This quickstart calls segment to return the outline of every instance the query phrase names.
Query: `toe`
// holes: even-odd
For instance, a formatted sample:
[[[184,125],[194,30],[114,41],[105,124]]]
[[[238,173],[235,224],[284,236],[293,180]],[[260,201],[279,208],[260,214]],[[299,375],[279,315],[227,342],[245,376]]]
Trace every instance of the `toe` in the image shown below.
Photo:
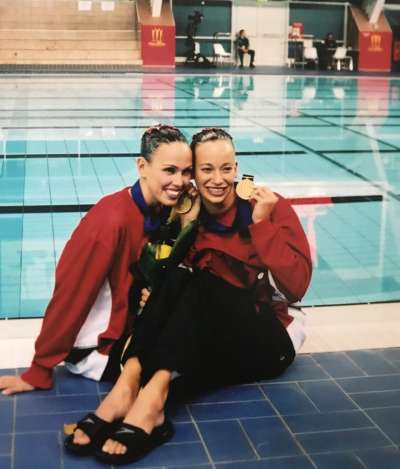
[[[112,454],[112,449],[114,445],[114,441],[110,439],[107,439],[102,448],[102,451],[108,453]]]
[[[122,455],[126,453],[127,449],[124,445],[120,444],[119,443],[116,447],[116,452],[117,454],[121,454]]]
[[[89,438],[82,430],[78,429],[74,432],[74,437],[73,442],[76,444],[85,445],[90,443],[90,439]]]
[[[118,454],[118,449],[120,445],[118,442],[114,441],[112,441],[112,445],[110,447],[110,453],[113,454]]]

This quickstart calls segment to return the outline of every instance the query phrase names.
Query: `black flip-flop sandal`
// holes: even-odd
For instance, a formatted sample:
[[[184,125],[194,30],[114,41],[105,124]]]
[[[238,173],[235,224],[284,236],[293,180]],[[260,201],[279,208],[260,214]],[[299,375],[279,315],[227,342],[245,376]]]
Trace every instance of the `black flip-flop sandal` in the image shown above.
[[[95,452],[95,456],[99,461],[113,465],[122,465],[132,463],[140,459],[153,449],[171,439],[174,433],[172,424],[166,419],[163,424],[155,427],[151,434],[146,433],[142,428],[122,422],[115,431],[107,437],[120,443],[127,448],[126,454],[111,454],[100,450]]]
[[[88,456],[93,454],[95,450],[101,448],[111,432],[115,429],[115,424],[107,422],[97,416],[93,413],[89,413],[82,419],[78,422],[75,430],[78,429],[82,430],[89,438],[90,442],[86,444],[80,444],[74,443],[74,433],[67,437],[64,442],[64,447],[70,452],[80,456]]]

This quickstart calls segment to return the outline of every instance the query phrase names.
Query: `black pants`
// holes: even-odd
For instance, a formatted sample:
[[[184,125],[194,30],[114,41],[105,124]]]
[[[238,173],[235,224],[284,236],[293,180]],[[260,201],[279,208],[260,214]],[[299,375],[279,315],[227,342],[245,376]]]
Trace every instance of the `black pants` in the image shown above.
[[[126,335],[124,335],[114,343],[112,347],[108,356],[108,361],[105,369],[99,381],[106,381],[115,382],[120,375],[121,371],[121,355],[128,338]],[[97,347],[83,348],[73,348],[64,361],[72,365],[75,365],[92,353],[93,351],[97,350]]]
[[[292,363],[295,354],[291,340],[282,324],[267,307],[257,311],[250,291],[238,288],[205,271],[198,271],[194,273],[178,268],[168,276],[168,280],[156,295],[151,295],[148,304],[138,319],[131,343],[123,357],[123,362],[133,356],[139,357],[143,370],[143,385],[147,382],[158,369],[176,370],[190,381],[205,384],[225,384],[246,382],[278,376]]]
[[[255,51],[249,48],[247,52],[245,52],[240,48],[238,49],[238,53],[239,57],[241,66],[243,66],[243,58],[245,53],[248,53],[250,56],[250,66],[254,64]]]

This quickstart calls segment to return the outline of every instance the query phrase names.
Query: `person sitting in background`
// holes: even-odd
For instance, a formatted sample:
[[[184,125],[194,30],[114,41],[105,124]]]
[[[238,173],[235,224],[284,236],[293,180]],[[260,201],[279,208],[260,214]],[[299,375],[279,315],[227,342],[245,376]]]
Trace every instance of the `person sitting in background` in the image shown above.
[[[328,32],[325,38],[324,43],[323,54],[323,58],[321,66],[321,68],[331,70],[332,68],[332,59],[337,46],[337,43],[332,32]]]
[[[254,64],[255,51],[254,50],[249,48],[250,47],[249,40],[246,35],[246,33],[244,29],[239,30],[239,35],[237,41],[237,49],[240,61],[240,67],[243,68],[243,62],[244,54],[247,54],[246,53],[250,55],[250,65],[249,65],[252,69],[255,65]]]
[[[328,32],[326,36],[324,42],[326,47],[329,48],[336,48],[337,46],[337,45],[336,41],[332,32]]]

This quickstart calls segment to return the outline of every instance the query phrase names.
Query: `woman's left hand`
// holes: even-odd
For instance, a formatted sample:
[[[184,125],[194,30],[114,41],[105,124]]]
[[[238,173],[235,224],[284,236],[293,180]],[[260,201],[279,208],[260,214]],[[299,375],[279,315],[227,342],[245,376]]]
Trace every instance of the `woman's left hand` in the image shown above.
[[[191,184],[187,191],[187,195],[191,198],[192,202],[192,206],[190,210],[186,213],[179,215],[181,223],[181,227],[183,228],[193,221],[197,219],[199,215],[201,203],[199,194],[196,188]]]
[[[251,195],[250,200],[256,201],[252,213],[252,219],[255,224],[269,217],[279,199],[269,188],[265,187],[255,186]]]

